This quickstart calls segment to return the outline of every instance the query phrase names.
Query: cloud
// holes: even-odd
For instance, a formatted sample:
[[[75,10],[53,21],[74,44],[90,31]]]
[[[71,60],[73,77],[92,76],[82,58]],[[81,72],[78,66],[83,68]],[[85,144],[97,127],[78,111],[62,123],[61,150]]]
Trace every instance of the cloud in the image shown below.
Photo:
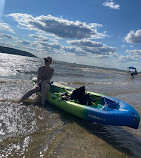
[[[43,41],[39,42],[39,44],[45,47],[48,47],[54,49],[61,49],[62,47],[60,44],[56,43],[42,42]]]
[[[119,4],[115,4],[113,0],[109,0],[111,1],[107,1],[103,3],[103,5],[112,9],[120,9],[120,5]]]
[[[22,45],[27,46],[31,44],[31,41],[25,40],[20,40],[19,39],[18,44]]]
[[[11,40],[12,39],[18,39],[18,38],[8,34],[0,34],[0,36],[2,36],[3,37]]]
[[[32,34],[30,34],[27,36],[34,38],[36,39],[34,40],[41,41],[45,41],[43,42],[49,41],[49,38],[45,36]]]
[[[132,50],[128,50],[127,48],[126,53],[133,55],[137,57],[137,56],[141,57],[141,50],[136,50],[138,49]]]
[[[32,41],[32,46],[35,47],[37,47],[43,49],[45,51],[47,51],[53,53],[61,53],[65,51],[65,52],[70,53],[72,53],[80,56],[84,55],[83,56],[87,54],[85,51],[80,48],[73,46],[63,46],[57,42],[56,43],[52,43],[40,41],[34,41],[33,43]]]
[[[135,56],[129,55],[125,56],[119,56],[119,57],[118,61],[121,62],[127,62],[125,63],[130,62],[134,62],[138,63],[140,59]]]
[[[115,56],[116,54],[115,53],[116,49],[112,47],[104,46],[106,47],[98,47],[94,48],[90,47],[84,47],[83,50],[86,50],[84,51],[94,54],[96,54],[99,55],[97,54],[102,55],[100,54],[105,55],[111,55]]]
[[[69,44],[77,46],[81,46],[79,47],[83,46],[86,47],[84,46],[91,47],[101,47],[104,45],[99,42],[92,41],[88,40],[70,40],[72,41],[67,41]]]
[[[60,51],[62,49],[62,45],[61,45],[58,43],[52,43],[41,41],[35,41],[31,43],[31,46],[34,48],[42,49],[44,51],[48,51],[50,53],[55,53],[56,51]]]
[[[9,24],[4,23],[0,23],[0,30],[2,30],[3,32],[3,30],[14,33],[14,30],[10,28],[11,27],[7,25]]]
[[[84,56],[88,54],[83,50],[80,48],[78,48],[70,46],[64,46],[63,49],[64,50],[67,52],[72,53],[74,53],[80,56]]]
[[[130,31],[124,39],[125,39],[127,43],[136,43],[141,44],[141,30],[137,30],[136,32],[132,31]]]
[[[94,54],[98,56],[98,55],[102,57],[115,56],[116,56],[116,48],[114,47],[110,47],[106,45],[99,42],[92,41],[88,40],[71,40],[73,41],[68,41],[68,43],[74,46],[80,47],[81,49],[82,50],[86,52],[84,53],[89,53]]]
[[[123,44],[121,47],[124,48],[127,46]]]
[[[120,62],[134,62],[138,63],[141,59],[141,50],[136,50],[138,49],[132,50],[128,50],[128,48],[125,52],[129,55],[124,56],[120,56],[119,59]]]
[[[103,38],[108,35],[105,34],[99,33],[98,33],[96,28],[101,27],[103,26],[101,24],[93,23],[86,24],[85,22],[75,21],[71,21],[61,18],[55,17],[50,15],[44,16],[39,16],[34,18],[34,17],[28,14],[16,13],[12,13],[14,14],[9,14],[8,16],[12,17],[17,21],[20,26],[22,26],[22,29],[26,29],[40,31],[44,31],[45,33],[49,33],[57,36],[63,38],[77,39],[90,38]]]

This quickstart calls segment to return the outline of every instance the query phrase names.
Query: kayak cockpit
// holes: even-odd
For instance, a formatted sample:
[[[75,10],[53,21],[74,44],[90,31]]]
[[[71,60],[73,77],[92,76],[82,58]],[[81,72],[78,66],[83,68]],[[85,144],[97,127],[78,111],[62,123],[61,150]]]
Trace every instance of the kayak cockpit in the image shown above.
[[[120,106],[119,103],[116,102],[112,100],[105,97],[106,96],[101,96],[97,94],[93,94],[89,92],[85,92],[85,96],[84,94],[82,101],[80,99],[74,98],[71,97],[74,90],[73,89],[69,89],[58,86],[52,85],[50,91],[52,93],[58,98],[61,100],[70,101],[68,102],[76,103],[82,105],[91,107],[96,108],[102,110],[110,111],[119,110]]]

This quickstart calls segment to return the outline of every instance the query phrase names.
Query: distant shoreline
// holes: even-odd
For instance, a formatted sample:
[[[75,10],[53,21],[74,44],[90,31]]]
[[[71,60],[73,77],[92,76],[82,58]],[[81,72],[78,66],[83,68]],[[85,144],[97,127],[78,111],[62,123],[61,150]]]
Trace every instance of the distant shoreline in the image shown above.
[[[31,53],[24,51],[9,47],[0,46],[0,53],[10,54],[17,55],[26,56],[28,57],[32,57],[39,58]],[[81,69],[85,68],[89,68],[91,69],[96,68],[102,71],[109,70],[113,72],[127,73],[127,70],[125,70],[114,68],[102,67],[89,65],[85,65],[74,63],[69,63],[73,65],[74,68],[74,65],[82,67],[81,68]],[[60,61],[56,61],[54,62],[61,63],[68,63],[70,62]],[[141,72],[138,72],[138,75],[141,75]]]
[[[38,58],[36,56],[28,52],[20,50],[14,48],[8,47],[0,46],[0,53],[11,54],[15,55],[19,55],[24,56],[33,57]]]

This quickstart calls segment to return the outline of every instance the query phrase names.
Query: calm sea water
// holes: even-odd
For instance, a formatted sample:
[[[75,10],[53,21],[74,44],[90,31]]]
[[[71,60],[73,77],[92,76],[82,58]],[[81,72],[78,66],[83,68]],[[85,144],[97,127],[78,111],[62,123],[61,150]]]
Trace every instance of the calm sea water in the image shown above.
[[[137,158],[141,157],[141,126],[137,130],[126,127],[121,127],[107,126],[94,123],[89,123],[76,117],[62,111],[48,104],[44,107],[41,106],[39,99],[35,94],[24,103],[19,103],[17,102],[25,92],[32,88],[30,77],[37,76],[37,71],[39,66],[43,65],[43,61],[42,59],[27,57],[5,54],[0,53],[0,158],[79,158],[118,158],[133,157]],[[128,103],[138,110],[141,115],[141,85],[140,87],[141,80],[141,76],[137,76],[134,80],[130,80],[129,74],[126,72],[118,70],[93,67],[62,62],[54,62],[52,66],[55,70],[55,74],[52,80],[61,83],[61,84],[71,86],[77,88],[85,84],[86,90],[97,92],[112,96],[122,100]]]

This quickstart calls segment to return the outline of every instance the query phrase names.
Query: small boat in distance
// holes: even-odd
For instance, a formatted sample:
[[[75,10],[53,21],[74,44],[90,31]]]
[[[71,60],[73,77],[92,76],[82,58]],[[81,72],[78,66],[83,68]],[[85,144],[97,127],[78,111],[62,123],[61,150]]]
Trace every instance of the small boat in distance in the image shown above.
[[[135,75],[138,75],[137,69],[134,67],[128,67],[128,72],[130,73],[131,77],[129,78],[133,79]]]

